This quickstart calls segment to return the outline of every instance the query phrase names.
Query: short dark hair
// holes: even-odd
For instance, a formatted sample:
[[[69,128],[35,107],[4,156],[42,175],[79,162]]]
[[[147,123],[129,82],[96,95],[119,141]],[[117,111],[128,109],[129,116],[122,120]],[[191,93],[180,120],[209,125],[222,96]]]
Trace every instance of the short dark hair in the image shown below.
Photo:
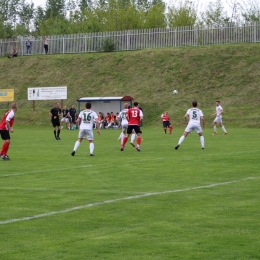
[[[89,109],[91,108],[91,103],[89,102],[86,103],[86,108]]]
[[[195,99],[192,103],[193,107],[197,107],[197,101]]]
[[[134,105],[135,107],[138,106],[139,103],[138,102],[134,102]]]
[[[220,103],[221,102],[217,100],[216,102]]]

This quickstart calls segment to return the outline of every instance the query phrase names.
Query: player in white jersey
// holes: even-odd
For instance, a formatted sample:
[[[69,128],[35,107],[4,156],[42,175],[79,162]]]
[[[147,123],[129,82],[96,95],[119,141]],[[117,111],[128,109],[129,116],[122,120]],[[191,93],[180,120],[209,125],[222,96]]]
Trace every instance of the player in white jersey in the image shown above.
[[[185,119],[187,126],[176,147],[174,148],[177,150],[188,134],[192,132],[190,131],[196,130],[196,131],[200,137],[200,140],[203,151],[205,148],[204,143],[204,139],[203,132],[201,126],[201,121],[204,129],[205,127],[204,116],[202,111],[201,110],[197,108],[197,101],[194,101],[192,102],[193,108],[188,109],[188,110],[185,115]],[[189,118],[189,123],[188,121]]]
[[[80,122],[79,128],[80,130],[78,135],[78,139],[75,144],[73,150],[71,154],[73,156],[75,155],[76,151],[80,145],[81,142],[84,138],[89,141],[90,145],[89,144],[90,152],[90,156],[94,156],[94,141],[93,128],[94,122],[96,125],[98,130],[97,131],[98,135],[100,135],[100,127],[98,117],[96,113],[97,112],[92,111],[91,108],[91,103],[87,102],[89,103],[86,103],[86,109],[80,112],[80,113],[78,117],[77,122]]]
[[[222,106],[220,105],[220,101],[216,101],[216,113],[212,114],[212,116],[216,116],[213,122],[213,127],[214,131],[212,135],[217,135],[217,129],[216,125],[217,123],[221,126],[224,133],[223,135],[227,135],[227,132],[222,122],[222,113],[224,112]]]
[[[121,125],[122,131],[118,139],[119,140],[121,140],[121,146],[123,141],[123,140],[126,134],[126,131],[128,127],[128,121],[126,117],[126,114],[128,110],[128,105],[129,107],[128,103],[125,103],[124,105],[124,109],[120,112],[117,118],[117,119],[121,121]]]

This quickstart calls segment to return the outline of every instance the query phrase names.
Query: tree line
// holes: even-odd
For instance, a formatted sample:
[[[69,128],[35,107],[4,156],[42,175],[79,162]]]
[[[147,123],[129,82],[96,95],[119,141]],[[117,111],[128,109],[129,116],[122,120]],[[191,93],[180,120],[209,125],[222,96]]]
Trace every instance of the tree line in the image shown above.
[[[188,0],[179,0],[172,4],[168,4],[162,0],[46,0],[45,7],[35,6],[31,1],[30,3],[25,0],[0,0],[0,38],[14,38],[18,36],[26,36],[31,35],[36,36],[83,33],[126,30],[140,29],[160,28],[182,26],[194,26],[198,25],[211,26],[219,26],[225,24],[243,24],[247,22],[258,22],[260,19],[260,0],[241,0],[239,3],[235,0],[213,0],[204,10],[200,10],[199,6],[199,2],[191,2]],[[229,12],[227,12],[227,6],[229,6]]]

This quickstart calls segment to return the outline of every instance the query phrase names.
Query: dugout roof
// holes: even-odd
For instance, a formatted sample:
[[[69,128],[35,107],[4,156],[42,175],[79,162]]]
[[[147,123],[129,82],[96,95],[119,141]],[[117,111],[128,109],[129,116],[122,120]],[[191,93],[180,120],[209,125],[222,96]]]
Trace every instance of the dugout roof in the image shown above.
[[[96,112],[100,112],[98,111],[105,113],[113,111],[114,112],[120,112],[123,108],[123,104],[128,102],[131,107],[133,98],[130,96],[123,96],[121,97],[82,97],[77,100],[78,104],[78,111],[80,111],[80,103],[85,102],[85,103],[88,102],[92,103],[92,109]]]

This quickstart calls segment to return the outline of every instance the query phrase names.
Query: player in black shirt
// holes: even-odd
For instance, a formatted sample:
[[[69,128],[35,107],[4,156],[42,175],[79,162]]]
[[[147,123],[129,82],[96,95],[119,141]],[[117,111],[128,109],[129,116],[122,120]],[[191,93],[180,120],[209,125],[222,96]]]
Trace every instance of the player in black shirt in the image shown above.
[[[74,105],[71,105],[73,106],[69,109],[70,119],[70,130],[72,130],[72,127],[75,123],[76,125],[76,110]]]
[[[49,113],[51,117],[51,121],[53,126],[55,139],[58,140],[60,140],[60,136],[59,138],[60,132],[60,123],[59,116],[61,113],[61,109],[58,107],[61,105],[57,102],[55,105],[55,107],[51,109],[50,113]],[[56,127],[58,127],[58,131],[56,134]]]

